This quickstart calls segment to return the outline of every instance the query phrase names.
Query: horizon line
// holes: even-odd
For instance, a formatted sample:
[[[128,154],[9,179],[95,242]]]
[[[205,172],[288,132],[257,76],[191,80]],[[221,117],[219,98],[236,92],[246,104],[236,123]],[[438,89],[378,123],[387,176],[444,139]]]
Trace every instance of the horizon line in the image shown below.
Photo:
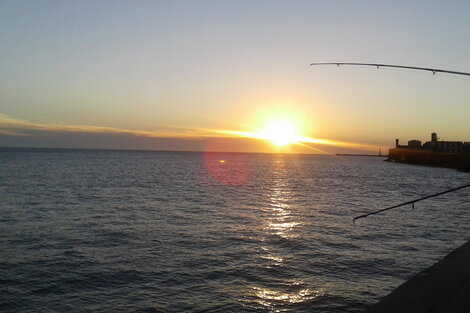
[[[232,151],[214,151],[192,150],[159,150],[157,149],[153,150],[147,149],[131,149],[109,148],[78,148],[56,147],[42,147],[26,146],[20,147],[4,146],[0,146],[0,149],[25,149],[48,150],[80,150],[103,151],[143,152],[171,152],[194,153],[206,153],[247,154],[268,154],[291,155],[307,155],[330,156],[353,155],[359,155],[361,154],[334,152],[336,153],[318,153],[286,152],[254,152]],[[379,156],[374,154],[361,155],[363,156]]]

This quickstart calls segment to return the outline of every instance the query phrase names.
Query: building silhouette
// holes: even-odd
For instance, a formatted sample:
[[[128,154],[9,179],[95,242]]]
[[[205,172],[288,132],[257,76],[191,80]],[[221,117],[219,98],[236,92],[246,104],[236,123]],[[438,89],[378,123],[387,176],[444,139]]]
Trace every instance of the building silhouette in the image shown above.
[[[418,140],[412,140],[408,141],[408,145],[400,145],[399,140],[400,139],[396,139],[395,148],[400,149],[409,149],[431,151],[435,152],[450,153],[470,153],[470,142],[452,141],[440,141],[437,135],[434,131],[431,135],[431,140],[423,144]]]

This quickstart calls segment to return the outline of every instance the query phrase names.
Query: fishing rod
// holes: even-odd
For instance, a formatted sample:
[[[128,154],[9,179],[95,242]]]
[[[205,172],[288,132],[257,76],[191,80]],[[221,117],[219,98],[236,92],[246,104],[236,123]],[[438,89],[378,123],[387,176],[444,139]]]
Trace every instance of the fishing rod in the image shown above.
[[[437,73],[444,73],[457,75],[470,76],[470,73],[464,72],[445,70],[433,68],[408,66],[388,64],[372,63],[366,63],[344,62],[321,62],[317,63],[311,63],[310,66],[331,65],[336,65],[338,68],[340,65],[363,66],[370,66],[378,68],[383,67],[395,68],[406,69],[426,71],[432,72],[434,76]],[[399,204],[397,205],[386,208],[357,216],[353,218],[353,224],[356,220],[380,213],[393,209],[406,205],[411,204],[414,210],[414,204],[420,201],[465,188],[470,187],[470,183],[466,185],[451,189],[431,195]]]
[[[310,66],[327,65],[337,65],[338,68],[341,65],[364,66],[372,66],[377,68],[378,69],[381,67],[397,68],[406,69],[419,70],[432,72],[434,76],[437,73],[446,73],[450,74],[459,75],[470,76],[470,73],[464,72],[445,70],[432,68],[418,67],[411,66],[395,65],[388,64],[368,63],[354,63],[334,62],[332,63],[311,63]]]
[[[470,183],[462,186],[450,189],[445,191],[430,195],[417,199],[406,202],[393,206],[368,213],[357,216],[353,218],[353,222],[354,224],[356,220],[363,218],[383,212],[396,208],[406,205],[411,204],[413,209],[414,209],[414,204],[417,202],[427,199],[445,194],[451,192],[470,187]]]

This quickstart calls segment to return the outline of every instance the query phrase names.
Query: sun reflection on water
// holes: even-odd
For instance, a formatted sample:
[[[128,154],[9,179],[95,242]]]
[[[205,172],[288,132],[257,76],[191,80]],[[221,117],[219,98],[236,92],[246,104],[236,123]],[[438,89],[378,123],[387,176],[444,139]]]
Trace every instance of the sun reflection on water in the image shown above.
[[[289,202],[292,200],[293,194],[288,185],[285,181],[286,177],[278,177],[276,184],[272,190],[272,193],[269,198],[270,202],[269,212],[270,210],[270,216],[267,220],[265,229],[268,234],[279,236],[283,238],[293,238],[297,236],[292,233],[295,227],[302,225],[302,223],[295,220],[295,216],[292,214]]]
[[[277,272],[275,280],[253,285],[251,290],[247,290],[247,296],[244,301],[258,309],[276,312],[292,311],[297,305],[303,305],[323,295],[325,290],[318,288],[313,288],[301,280],[292,278],[293,269],[289,266],[295,257],[295,247],[287,242],[300,240],[301,229],[304,224],[300,218],[295,205],[295,193],[291,185],[286,167],[286,163],[281,160],[273,163],[273,183],[267,196],[268,206],[263,209],[263,225],[260,241],[264,243],[259,249],[260,267],[266,270]]]
[[[292,292],[283,292],[270,289],[254,287],[253,289],[255,294],[259,299],[257,302],[262,305],[268,307],[273,307],[277,303],[293,304],[297,303],[301,303],[307,301],[312,300],[323,294],[323,289],[315,290],[307,288]]]
[[[282,289],[289,289],[287,290],[277,290],[273,288],[252,287],[251,296],[244,301],[252,304],[249,306],[253,306],[258,310],[270,312],[293,312],[298,305],[304,306],[305,305],[324,295],[324,289],[316,289],[305,287],[305,284],[301,281],[293,281]]]

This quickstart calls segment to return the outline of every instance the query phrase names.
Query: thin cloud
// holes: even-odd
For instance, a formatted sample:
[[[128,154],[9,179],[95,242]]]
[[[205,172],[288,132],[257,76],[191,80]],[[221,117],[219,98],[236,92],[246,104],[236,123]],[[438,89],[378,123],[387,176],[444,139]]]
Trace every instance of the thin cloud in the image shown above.
[[[19,133],[12,130],[6,129],[0,129],[0,135],[13,136],[25,136],[25,134]]]
[[[211,131],[200,129],[184,128],[172,127],[173,130],[148,131],[144,130],[123,129],[119,128],[98,126],[86,125],[70,125],[58,123],[45,124],[41,123],[35,123],[25,120],[12,118],[4,114],[0,114],[0,133],[7,135],[25,135],[17,132],[20,131],[39,131],[58,132],[81,133],[121,134],[143,137],[160,138],[191,138],[206,137],[211,135]]]
[[[266,141],[264,137],[259,134],[246,132],[214,129],[193,128],[181,127],[165,127],[165,130],[153,131],[125,129],[110,127],[86,125],[69,125],[61,123],[53,123],[49,124],[41,123],[36,123],[20,119],[12,118],[4,114],[0,114],[0,135],[15,136],[27,136],[35,132],[65,133],[74,134],[94,134],[123,135],[145,138],[180,139],[193,141],[194,140],[215,138],[252,139]],[[315,145],[331,146],[362,150],[376,150],[375,146],[357,143],[307,137],[299,137],[296,144],[310,150],[322,153],[327,153]]]

